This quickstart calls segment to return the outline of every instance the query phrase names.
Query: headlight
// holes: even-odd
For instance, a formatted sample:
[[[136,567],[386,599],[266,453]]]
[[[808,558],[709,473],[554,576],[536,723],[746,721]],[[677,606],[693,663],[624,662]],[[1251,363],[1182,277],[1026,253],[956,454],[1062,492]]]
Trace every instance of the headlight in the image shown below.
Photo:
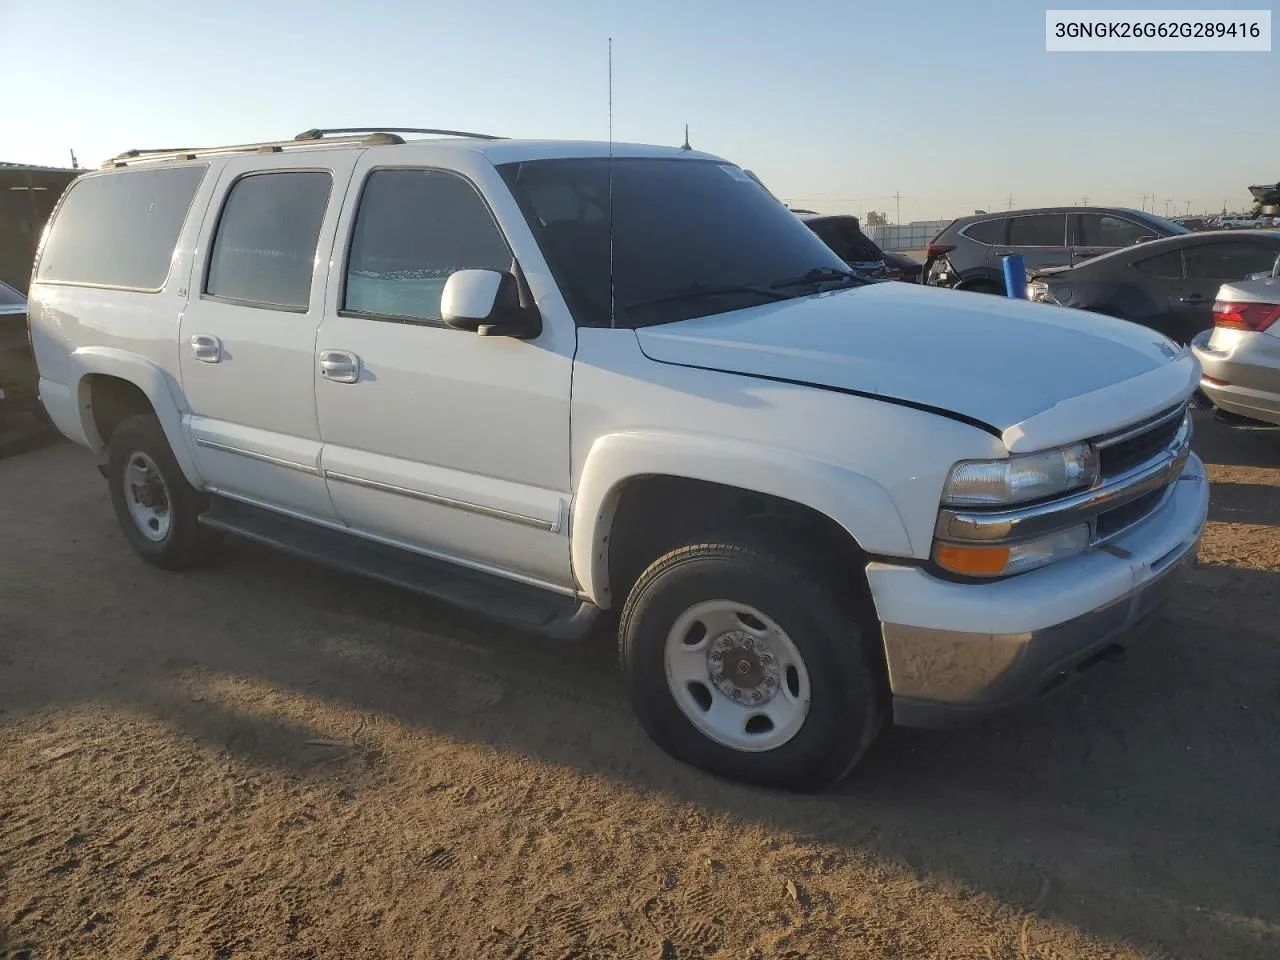
[[[1098,478],[1098,460],[1096,452],[1089,444],[1082,443],[1059,449],[989,461],[966,461],[956,464],[952,469],[943,490],[943,504],[950,506],[992,506],[1016,504],[1045,498],[1093,485]]]
[[[963,545],[940,543],[935,546],[934,558],[940,567],[957,574],[978,577],[1006,576],[1031,570],[1084,552],[1089,545],[1090,533],[1087,523],[1076,526],[1021,543],[1009,545]]]
[[[1044,281],[1032,281],[1027,284],[1026,291],[1027,299],[1031,301],[1040,301],[1044,299],[1047,292],[1048,286]]]

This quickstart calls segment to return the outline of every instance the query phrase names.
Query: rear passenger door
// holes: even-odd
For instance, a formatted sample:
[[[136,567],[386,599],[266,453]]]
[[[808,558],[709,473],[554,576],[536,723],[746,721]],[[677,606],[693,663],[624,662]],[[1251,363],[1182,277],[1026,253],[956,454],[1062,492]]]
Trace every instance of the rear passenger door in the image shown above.
[[[1028,270],[1069,264],[1071,259],[1067,239],[1067,215],[1063,213],[1043,213],[1010,217],[1008,232],[1008,249],[1001,251],[1021,254]]]
[[[341,202],[357,155],[356,151],[331,151],[321,163],[287,156],[238,158],[225,166],[205,217],[190,280],[189,299],[180,323],[180,369],[189,411],[185,421],[199,469],[209,489],[234,498],[311,517],[333,519],[336,515],[319,470],[320,438],[314,393],[315,339],[321,317],[326,269],[317,252],[331,249]]]
[[[1184,247],[1185,280],[1175,289],[1170,309],[1176,319],[1170,336],[1185,343],[1198,333],[1213,326],[1212,307],[1220,286],[1224,283],[1243,279],[1252,273],[1269,269],[1274,263],[1280,244],[1280,239],[1235,239],[1219,241],[1209,238],[1205,242]]]
[[[1078,263],[1107,252],[1136,244],[1145,239],[1155,239],[1157,235],[1151,228],[1117,215],[1091,213],[1073,215],[1072,262]]]

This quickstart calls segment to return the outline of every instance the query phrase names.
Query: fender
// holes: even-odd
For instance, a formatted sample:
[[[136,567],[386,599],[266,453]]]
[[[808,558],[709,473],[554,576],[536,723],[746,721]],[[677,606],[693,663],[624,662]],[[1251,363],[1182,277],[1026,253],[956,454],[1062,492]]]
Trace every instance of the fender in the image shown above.
[[[574,499],[570,527],[572,567],[585,596],[603,607],[608,605],[608,536],[622,490],[628,480],[644,476],[663,475],[713,482],[797,502],[825,514],[848,532],[865,552],[909,557],[911,550],[907,530],[893,500],[881,485],[859,473],[792,452],[710,436],[648,431],[613,433],[596,439],[588,453]]]
[[[72,380],[76,385],[76,395],[83,433],[91,448],[100,454],[106,447],[98,433],[92,416],[87,377],[92,374],[110,375],[132,383],[146,395],[156,413],[174,455],[187,480],[199,490],[204,484],[197,469],[183,430],[182,412],[175,398],[182,395],[180,387],[169,373],[155,363],[137,354],[114,347],[100,346],[87,346],[74,349],[69,358],[74,370]]]

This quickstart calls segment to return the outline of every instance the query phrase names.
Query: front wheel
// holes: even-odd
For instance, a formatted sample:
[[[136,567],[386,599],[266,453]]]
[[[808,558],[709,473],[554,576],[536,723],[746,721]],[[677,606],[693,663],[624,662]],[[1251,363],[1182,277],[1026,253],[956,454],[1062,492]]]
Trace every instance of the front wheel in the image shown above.
[[[862,626],[853,606],[824,585],[827,579],[782,544],[757,543],[744,538],[742,542],[696,544],[667,553],[647,569],[630,593],[620,624],[620,655],[631,702],[647,732],[672,756],[724,777],[760,785],[806,791],[819,790],[839,780],[857,763],[883,724],[885,702],[882,663],[865,643]]]

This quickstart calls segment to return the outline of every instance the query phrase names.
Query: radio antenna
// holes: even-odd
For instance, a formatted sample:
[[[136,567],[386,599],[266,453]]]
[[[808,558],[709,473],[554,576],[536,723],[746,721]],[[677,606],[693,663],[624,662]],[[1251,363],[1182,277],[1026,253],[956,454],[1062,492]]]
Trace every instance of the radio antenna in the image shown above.
[[[609,265],[610,329],[616,326],[614,271],[614,242],[613,231],[614,227],[613,208],[613,169],[612,94],[612,38],[608,37],[608,145],[607,178],[608,228]]]

